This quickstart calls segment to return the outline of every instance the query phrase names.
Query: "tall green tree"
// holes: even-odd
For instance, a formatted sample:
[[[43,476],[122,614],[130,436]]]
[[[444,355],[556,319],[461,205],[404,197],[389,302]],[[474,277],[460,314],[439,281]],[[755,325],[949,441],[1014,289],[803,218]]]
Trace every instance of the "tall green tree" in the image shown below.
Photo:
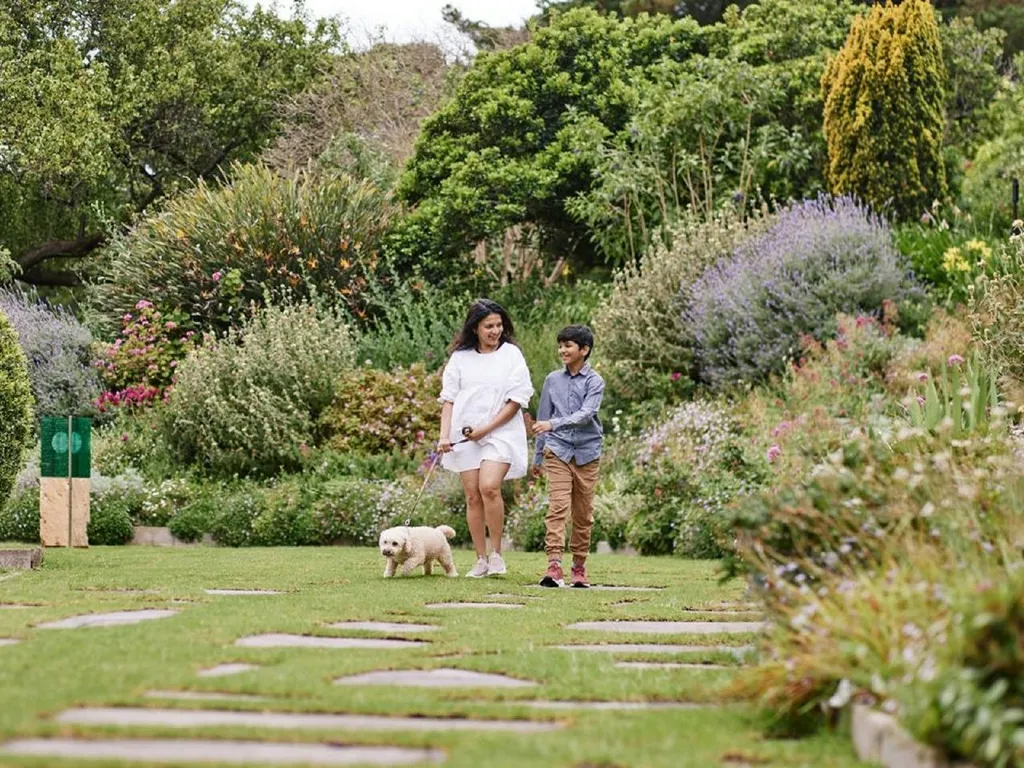
[[[8,248],[21,271],[20,280],[39,285],[75,285],[81,279],[76,265],[105,242],[110,230],[181,186],[212,175],[224,164],[253,157],[277,131],[279,102],[310,84],[338,44],[338,30],[332,21],[311,21],[299,1],[290,20],[234,0],[11,0],[0,5],[0,222],[0,248]]]
[[[832,193],[856,195],[880,210],[886,209],[900,217],[917,217],[933,200],[945,197],[947,186],[942,148],[945,120],[947,73],[934,8],[925,0],[907,0],[899,5],[876,6],[855,21],[846,42],[821,79],[825,101],[824,130],[828,146],[827,180]]]
[[[642,13],[653,14],[664,14],[676,18],[692,18],[702,25],[715,23],[721,20],[730,6],[745,8],[757,0],[538,0],[538,6],[541,10],[543,18],[550,18],[552,11],[561,12],[575,8],[591,8],[602,13],[616,13],[622,16],[635,17]]]

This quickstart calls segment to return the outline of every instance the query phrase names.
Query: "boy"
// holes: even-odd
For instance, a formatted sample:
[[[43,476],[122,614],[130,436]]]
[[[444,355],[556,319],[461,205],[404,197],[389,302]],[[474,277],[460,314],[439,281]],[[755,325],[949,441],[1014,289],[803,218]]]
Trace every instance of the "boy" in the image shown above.
[[[585,564],[590,547],[594,492],[598,478],[603,432],[598,413],[605,385],[604,380],[586,363],[594,346],[593,332],[585,325],[570,325],[557,334],[559,355],[565,367],[549,374],[544,382],[533,432],[537,437],[533,474],[540,475],[542,462],[548,476],[549,510],[546,517],[545,549],[549,566],[540,584],[546,587],[559,587],[565,583],[561,562],[565,541],[565,523],[571,512],[572,528],[570,551],[573,558],[572,587],[589,588]]]

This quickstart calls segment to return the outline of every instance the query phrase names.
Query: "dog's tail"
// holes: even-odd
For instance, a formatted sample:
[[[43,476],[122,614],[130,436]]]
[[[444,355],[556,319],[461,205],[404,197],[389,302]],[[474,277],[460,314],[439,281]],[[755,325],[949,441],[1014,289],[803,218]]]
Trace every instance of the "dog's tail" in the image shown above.
[[[446,525],[442,525],[435,528],[444,535],[448,539],[452,539],[456,534],[455,530],[451,527]]]

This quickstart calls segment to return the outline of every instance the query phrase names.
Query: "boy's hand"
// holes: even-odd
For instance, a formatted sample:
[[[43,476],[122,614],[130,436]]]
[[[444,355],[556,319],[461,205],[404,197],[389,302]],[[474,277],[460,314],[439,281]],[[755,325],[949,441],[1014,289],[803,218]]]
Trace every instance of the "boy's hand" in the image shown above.
[[[534,464],[531,469],[531,473],[533,477],[537,478],[541,477],[544,473],[544,468],[542,464]]]
[[[538,435],[552,431],[552,425],[550,421],[544,420],[546,421],[536,421],[533,425],[532,431],[534,435]]]

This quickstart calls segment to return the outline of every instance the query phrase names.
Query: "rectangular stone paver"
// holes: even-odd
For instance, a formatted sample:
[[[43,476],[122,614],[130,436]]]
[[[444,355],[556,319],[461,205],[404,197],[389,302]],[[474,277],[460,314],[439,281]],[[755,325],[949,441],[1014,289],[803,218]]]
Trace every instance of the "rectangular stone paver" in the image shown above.
[[[663,591],[667,587],[659,586],[654,587],[648,586],[605,585],[604,585],[592,584],[589,589],[595,591]],[[555,589],[555,588],[544,587],[537,584],[527,585],[527,588],[544,590]],[[573,589],[580,592],[586,591],[585,590],[573,588],[570,584],[565,584],[561,589]]]
[[[423,632],[441,629],[436,625],[390,622],[362,621],[342,621],[329,624],[329,628],[343,630],[355,630],[385,632]]]
[[[457,609],[470,608],[493,609],[518,609],[524,607],[523,604],[492,602],[494,603],[472,602],[443,602],[441,603],[429,603],[424,606],[429,609]]]
[[[133,624],[145,621],[171,617],[179,612],[175,610],[144,609],[140,610],[123,611],[100,614],[87,614],[41,624],[36,627],[44,629],[68,629],[86,627],[111,626]]]
[[[703,708],[710,705],[687,702],[627,702],[605,701],[569,701],[537,700],[527,701],[513,700],[504,703],[526,706],[537,709],[560,710],[617,711],[641,711]]]
[[[610,644],[591,644],[557,645],[551,647],[563,650],[589,652],[626,653],[704,653],[725,652],[741,654],[751,651],[755,648],[749,645],[741,646],[704,646],[690,645],[614,643]]]
[[[337,679],[334,684],[343,685],[394,685],[399,686],[444,688],[457,687],[527,687],[536,686],[535,682],[512,678],[497,674],[491,674],[459,669],[434,669],[430,670],[381,670]]]
[[[347,638],[316,636],[271,633],[261,635],[249,636],[237,639],[234,645],[244,647],[293,647],[316,648],[386,649],[412,647],[426,645],[424,641],[389,639],[365,638]]]
[[[215,595],[279,595],[283,592],[271,590],[245,589],[205,589],[206,594]]]
[[[238,674],[257,669],[257,665],[245,663],[225,663],[214,667],[202,670],[198,674],[199,677],[220,677]]]
[[[766,628],[767,624],[763,622],[704,622],[690,621],[686,622],[674,621],[593,621],[591,622],[580,622],[568,625],[566,629],[575,630],[600,631],[624,633],[665,634],[722,634],[759,632]]]
[[[494,720],[454,718],[411,717],[372,715],[242,711],[112,708],[97,707],[66,710],[57,716],[57,721],[64,724],[134,726],[158,726],[183,728],[231,726],[293,730],[436,731],[491,731],[525,733],[549,732],[563,727],[562,723],[524,720]]]
[[[10,742],[0,747],[0,754],[85,759],[123,760],[144,763],[212,762],[248,765],[254,764],[349,765],[400,765],[420,763],[442,763],[446,757],[441,750],[379,746],[341,746],[321,744],[280,744],[252,741],[160,739],[23,739]]]
[[[199,701],[221,701],[225,700],[242,701],[267,701],[269,697],[249,694],[221,692],[186,691],[151,690],[144,693],[144,697],[158,699],[190,700]]]
[[[633,669],[652,670],[682,669],[697,670],[736,670],[740,667],[708,663],[659,662],[616,662],[615,666],[619,668]]]
[[[7,646],[14,645],[20,642],[17,638],[0,638],[0,646]]]

